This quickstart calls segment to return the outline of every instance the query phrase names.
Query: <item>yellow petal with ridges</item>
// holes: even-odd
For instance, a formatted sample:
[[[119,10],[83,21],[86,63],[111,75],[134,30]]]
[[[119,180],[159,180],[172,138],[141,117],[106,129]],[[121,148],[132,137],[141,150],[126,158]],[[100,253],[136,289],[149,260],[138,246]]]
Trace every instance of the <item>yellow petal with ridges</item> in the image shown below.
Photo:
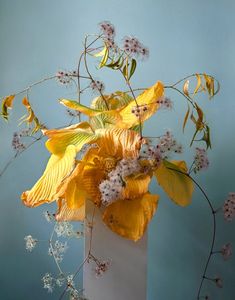
[[[84,205],[77,209],[71,209],[67,206],[66,201],[65,201],[61,199],[58,201],[57,202],[58,206],[58,210],[56,214],[56,220],[59,221],[83,221],[85,217],[85,205]]]
[[[171,162],[167,161],[163,161],[161,165],[154,172],[156,177],[159,184],[170,198],[172,201],[181,206],[185,206],[190,204],[192,196],[194,189],[194,185],[192,181],[188,176],[183,174],[183,173],[187,174],[187,164],[183,161],[173,161]]]
[[[95,116],[96,114],[101,112],[100,110],[94,109],[88,107],[83,105],[76,101],[68,99],[60,99],[59,102],[65,106],[69,108],[80,112],[88,116]]]
[[[155,113],[159,106],[156,101],[161,97],[163,96],[164,92],[164,87],[162,83],[161,82],[157,82],[156,84],[151,87],[147,89],[141,94],[137,97],[135,102],[134,100],[130,102],[127,106],[120,110],[120,114],[122,118],[122,121],[117,124],[118,127],[123,128],[130,128],[134,126],[139,124],[141,120],[141,124],[142,123],[149,118]],[[144,107],[146,104],[147,109],[146,111],[141,113],[141,118],[137,117],[132,113],[132,109],[136,107],[136,102],[140,108],[140,109]]]
[[[123,190],[122,194],[122,198],[129,199],[133,199],[137,198],[146,193],[147,193],[150,181],[151,181],[150,175],[140,174],[135,176],[130,176],[126,178],[125,179],[125,187]]]
[[[73,145],[67,146],[67,148],[63,156],[52,155],[42,176],[33,187],[30,191],[26,191],[22,194],[21,198],[23,202],[26,206],[33,207],[40,205],[43,203],[48,202],[46,203],[56,200],[55,196],[57,188],[63,179],[70,173],[74,166],[76,153],[76,149]]]
[[[138,198],[131,200],[119,200],[113,203],[106,208],[103,215],[103,220],[106,225],[114,232],[121,236],[131,240],[136,241],[140,239],[143,235],[146,229],[148,224],[152,218],[156,210],[159,197],[158,195],[152,195],[147,193],[142,196]]]
[[[119,128],[112,128],[108,129],[100,129],[95,132],[101,137],[96,140],[96,144],[100,147],[100,151],[103,156],[108,157],[110,156],[115,157],[118,159],[127,158],[134,158],[138,156],[139,151],[141,144],[141,139],[140,135],[136,132],[132,130],[123,129]]]

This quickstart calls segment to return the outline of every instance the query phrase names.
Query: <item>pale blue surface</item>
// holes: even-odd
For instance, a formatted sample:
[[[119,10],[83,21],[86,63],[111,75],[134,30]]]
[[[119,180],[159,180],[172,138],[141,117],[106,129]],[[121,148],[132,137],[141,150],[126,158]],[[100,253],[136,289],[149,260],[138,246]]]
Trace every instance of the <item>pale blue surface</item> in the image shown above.
[[[135,35],[149,47],[151,55],[148,61],[141,66],[133,81],[134,86],[149,86],[159,79],[166,83],[172,83],[186,75],[196,72],[205,72],[215,75],[221,83],[221,93],[211,103],[204,97],[200,101],[205,110],[212,129],[212,141],[214,148],[210,155],[211,166],[209,170],[198,177],[214,203],[219,206],[229,191],[235,190],[235,162],[234,158],[235,148],[234,138],[235,120],[234,82],[235,66],[234,1],[225,0],[191,1],[182,0],[174,1],[168,0],[124,1],[104,0],[87,2],[75,0],[66,1],[26,0],[17,1],[9,0],[0,0],[0,36],[1,48],[0,67],[1,73],[0,92],[2,96],[22,89],[30,83],[54,73],[60,68],[73,69],[76,65],[79,54],[82,49],[82,41],[85,34],[96,32],[96,24],[103,20],[109,20],[116,26],[118,39],[129,34]],[[58,299],[55,294],[49,295],[41,288],[40,278],[45,272],[56,269],[43,246],[30,255],[25,252],[23,239],[27,233],[42,239],[47,238],[48,225],[42,220],[40,212],[45,208],[30,210],[22,206],[19,200],[20,193],[31,186],[41,174],[48,156],[43,144],[37,144],[13,163],[1,180],[0,252],[1,270],[0,280],[1,298],[5,300]],[[171,300],[194,299],[210,242],[211,220],[207,205],[199,192],[195,193],[192,205],[184,209],[174,205],[160,192],[162,196],[158,211],[151,224],[149,234],[149,257],[148,300]],[[75,96],[70,90],[66,90],[52,82],[40,87],[35,88],[31,95],[35,110],[39,116],[49,127],[60,126],[68,122],[68,118],[64,116],[64,109],[56,102],[59,96],[71,97]],[[210,282],[205,284],[204,290],[209,292],[213,300],[233,300],[235,296],[235,257],[224,263],[221,257],[214,257],[208,272],[212,275],[221,275],[224,281],[224,289],[219,290]],[[147,125],[150,135],[162,133],[164,128],[174,128],[173,132],[186,143],[193,132],[188,128],[182,138],[181,126],[186,107],[184,100],[177,94],[168,93],[176,103],[173,111],[168,114],[164,111],[151,123]],[[0,169],[13,154],[11,150],[11,134],[15,131],[18,117],[22,115],[23,111],[18,97],[9,126],[1,120],[0,153],[1,157]],[[234,222],[230,224],[224,222],[222,216],[218,216],[218,237],[216,241],[217,248],[231,240],[235,248]],[[71,256],[68,267],[68,271],[76,267],[82,258],[82,242],[70,251]],[[108,92],[122,88],[116,79],[105,72],[101,76],[105,82]],[[187,156],[188,161],[193,157],[191,151]],[[157,187],[153,184],[152,189],[159,192]]]

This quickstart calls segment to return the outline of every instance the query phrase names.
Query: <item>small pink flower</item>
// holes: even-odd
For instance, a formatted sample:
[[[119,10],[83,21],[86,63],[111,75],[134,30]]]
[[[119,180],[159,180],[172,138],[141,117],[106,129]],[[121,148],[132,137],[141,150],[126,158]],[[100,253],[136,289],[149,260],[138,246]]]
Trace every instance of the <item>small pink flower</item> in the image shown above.
[[[217,287],[222,288],[223,288],[223,282],[221,278],[219,277],[218,277],[214,279],[214,281]]]
[[[96,265],[95,271],[96,277],[99,277],[103,275],[108,269],[110,265],[110,261],[108,259],[107,261],[97,262],[97,267]]]
[[[235,194],[234,192],[230,192],[232,193],[229,193],[227,198],[224,203],[223,207],[224,219],[227,221],[232,221],[235,216]]]
[[[221,253],[224,259],[225,260],[229,259],[231,257],[232,253],[232,247],[231,243],[228,243],[224,245],[221,250]]]

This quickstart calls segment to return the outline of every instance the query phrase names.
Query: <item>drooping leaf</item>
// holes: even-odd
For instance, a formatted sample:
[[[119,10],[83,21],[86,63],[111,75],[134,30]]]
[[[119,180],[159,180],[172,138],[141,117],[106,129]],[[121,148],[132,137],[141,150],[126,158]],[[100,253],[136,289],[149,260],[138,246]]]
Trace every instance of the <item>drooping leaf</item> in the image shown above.
[[[195,88],[193,93],[194,95],[197,94],[201,86],[201,78],[199,74],[196,74],[197,82],[197,84]]]
[[[2,117],[6,120],[8,120],[9,112],[8,114],[8,109],[12,109],[14,98],[15,100],[15,95],[10,95],[6,97],[2,100],[2,106],[1,113]]]
[[[59,156],[60,155],[52,155],[49,160],[46,168],[42,176],[36,183],[31,190],[27,191],[22,194],[21,198],[23,202],[26,206],[33,207],[56,200],[55,195],[58,187],[62,180],[70,173],[73,168],[75,161],[76,152],[76,148],[72,145],[67,147],[67,148],[64,154]]]
[[[213,77],[208,75],[204,73],[203,75],[206,83],[206,86],[210,99],[215,95],[214,80],[214,78]]]
[[[190,108],[188,104],[188,108],[184,118],[183,127],[183,133],[189,116],[190,110]]]
[[[100,68],[104,67],[109,57],[109,49],[105,44],[104,51],[105,49],[103,57],[99,65],[99,69]]]
[[[28,113],[29,114],[24,116],[20,119],[22,124],[24,122],[25,122],[29,125],[33,123],[34,123],[34,127],[32,131],[32,133],[35,133],[43,127],[41,123],[40,123],[33,110],[30,103],[29,102],[27,98],[28,97],[24,97],[22,101],[22,103],[26,108]]]
[[[185,206],[190,204],[194,188],[193,182],[187,175],[187,164],[183,161],[173,161],[171,162],[164,160],[158,168],[154,172],[155,175],[159,184],[163,189],[172,201],[181,206]]]
[[[109,205],[105,210],[103,216],[103,220],[106,225],[114,232],[121,236],[131,240],[136,241],[140,239],[143,235],[146,229],[156,210],[159,197],[158,195],[153,195],[146,193],[139,198],[128,200],[127,199],[119,200]]]

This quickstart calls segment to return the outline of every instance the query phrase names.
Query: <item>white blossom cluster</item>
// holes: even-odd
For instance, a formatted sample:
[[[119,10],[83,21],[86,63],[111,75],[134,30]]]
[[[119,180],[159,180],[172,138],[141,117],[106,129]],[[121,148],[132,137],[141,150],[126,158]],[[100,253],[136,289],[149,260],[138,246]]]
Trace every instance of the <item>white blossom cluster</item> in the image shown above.
[[[232,221],[234,219],[235,215],[235,192],[230,192],[232,193],[229,193],[227,198],[224,203],[223,207],[224,219],[227,221]]]
[[[109,179],[102,181],[99,187],[102,197],[101,196],[102,204],[106,206],[118,200],[121,195],[122,190],[124,185],[124,178],[137,172],[140,170],[140,166],[138,160],[139,159],[123,159],[117,164],[116,168],[109,173],[108,176]]]
[[[195,174],[198,171],[207,169],[209,165],[209,161],[208,159],[206,150],[202,148],[198,148],[198,146],[195,150],[194,163],[195,166],[194,169]]]
[[[54,285],[53,278],[50,273],[46,273],[43,277],[42,279],[43,285],[44,288],[48,290],[48,292],[52,292],[54,288]]]
[[[66,237],[70,237],[76,235],[75,230],[74,232],[73,226],[72,224],[66,221],[62,222],[56,222],[55,227],[55,229],[54,229],[58,237],[62,237],[60,236]]]
[[[51,242],[49,248],[48,253],[49,255],[54,257],[54,258],[59,264],[63,259],[63,254],[67,251],[68,247],[67,242],[64,242],[64,243],[57,240],[54,244],[52,243]]]
[[[32,252],[32,251],[35,247],[38,241],[39,240],[35,239],[30,235],[26,236],[25,235],[24,241],[25,239],[26,246],[26,250],[30,252]]]

